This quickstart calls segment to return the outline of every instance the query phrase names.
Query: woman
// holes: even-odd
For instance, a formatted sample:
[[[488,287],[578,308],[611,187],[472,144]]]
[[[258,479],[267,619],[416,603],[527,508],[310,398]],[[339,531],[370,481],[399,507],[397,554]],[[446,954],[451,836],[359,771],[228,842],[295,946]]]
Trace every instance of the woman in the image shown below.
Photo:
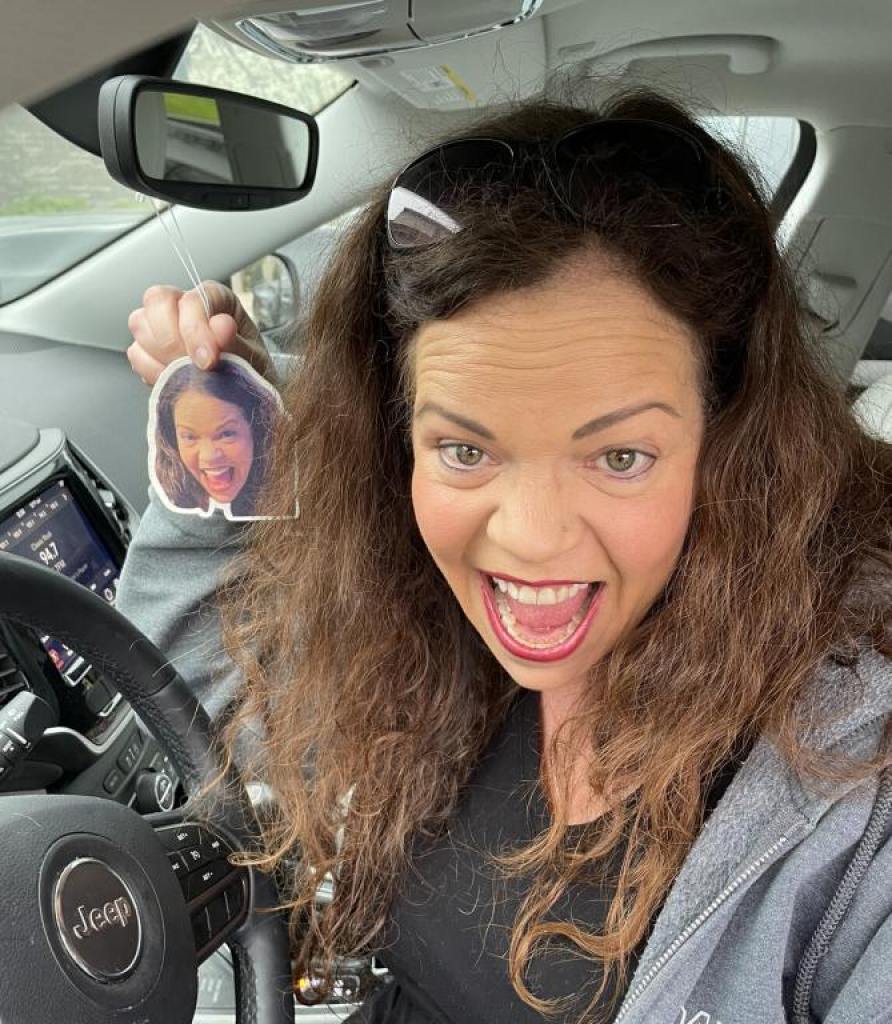
[[[278,793],[279,818],[268,827],[268,866],[300,851],[292,892],[297,970],[323,969],[334,955],[375,948],[397,979],[355,1013],[357,1022],[592,1020],[678,1024],[885,1020],[883,964],[892,953],[890,782],[877,783],[890,759],[889,593],[892,449],[866,437],[814,355],[790,271],[774,246],[772,218],[746,167],[672,102],[646,92],[617,97],[600,112],[529,103],[423,155],[372,200],[347,233],[318,293],[302,367],[284,392],[289,421],[277,443],[270,513],[286,514],[298,465],[301,519],[254,527],[223,610],[223,637],[247,683],[229,738],[251,718],[265,731],[254,768]],[[232,298],[218,290],[209,324],[192,295],[154,288],[132,318],[131,365],[148,380],[170,352],[215,355],[247,326]],[[134,580],[165,526],[149,516],[130,556]],[[332,904],[316,909],[313,891],[326,871],[336,879]],[[130,591],[125,607],[144,625],[149,591]],[[836,890],[841,916],[820,920]]]
[[[149,426],[151,478],[163,502],[173,510],[210,515],[220,507],[229,518],[250,518],[256,515],[268,467],[268,450],[279,412],[275,393],[266,382],[257,379],[234,358],[228,357],[212,371],[201,370],[189,361],[168,373],[155,400]]]

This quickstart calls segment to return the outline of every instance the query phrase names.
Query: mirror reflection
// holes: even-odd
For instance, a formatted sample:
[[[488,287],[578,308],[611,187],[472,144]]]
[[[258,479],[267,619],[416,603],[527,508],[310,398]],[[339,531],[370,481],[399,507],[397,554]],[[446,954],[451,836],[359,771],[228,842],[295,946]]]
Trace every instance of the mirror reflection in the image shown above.
[[[310,142],[308,128],[300,118],[264,109],[245,98],[218,98],[146,86],[138,95],[134,114],[136,154],[143,175],[159,180],[252,188],[297,189],[303,184],[307,172]]]

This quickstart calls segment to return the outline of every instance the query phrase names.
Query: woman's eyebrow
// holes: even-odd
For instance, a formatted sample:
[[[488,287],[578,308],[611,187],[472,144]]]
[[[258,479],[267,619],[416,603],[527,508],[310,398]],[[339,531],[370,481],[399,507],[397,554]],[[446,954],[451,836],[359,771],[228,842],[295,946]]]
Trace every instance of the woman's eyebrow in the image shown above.
[[[473,420],[456,413],[451,412],[437,403],[431,402],[424,402],[416,411],[414,415],[416,420],[428,412],[435,412],[459,426],[489,440],[496,440],[495,435],[485,427]]]
[[[573,433],[572,439],[576,440],[607,428],[622,421],[651,409],[658,409],[676,418],[681,418],[681,414],[673,407],[667,403],[659,401],[651,401],[619,409],[595,418],[584,424]]]
[[[214,428],[214,432],[221,430],[231,424],[238,426],[238,419],[233,416]],[[187,424],[179,421],[175,426],[177,430],[183,429],[195,433],[199,432],[199,431]]]
[[[622,408],[602,415],[587,422],[573,432],[572,439],[577,440],[610,427],[617,423],[654,408],[663,411],[676,418],[681,418],[681,414],[673,407],[666,402],[652,401]],[[434,402],[424,402],[415,413],[416,420],[428,412],[435,412],[459,426],[489,440],[496,440],[495,436],[488,428],[473,420],[453,412]]]

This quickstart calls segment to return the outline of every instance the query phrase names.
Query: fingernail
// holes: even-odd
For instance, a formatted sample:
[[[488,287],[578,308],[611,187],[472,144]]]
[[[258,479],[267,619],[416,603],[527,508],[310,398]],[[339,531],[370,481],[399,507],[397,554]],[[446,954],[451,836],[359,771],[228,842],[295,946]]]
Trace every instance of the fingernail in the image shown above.
[[[196,349],[195,355],[195,359],[199,367],[203,369],[207,368],[210,362],[210,354],[206,347],[201,346]]]

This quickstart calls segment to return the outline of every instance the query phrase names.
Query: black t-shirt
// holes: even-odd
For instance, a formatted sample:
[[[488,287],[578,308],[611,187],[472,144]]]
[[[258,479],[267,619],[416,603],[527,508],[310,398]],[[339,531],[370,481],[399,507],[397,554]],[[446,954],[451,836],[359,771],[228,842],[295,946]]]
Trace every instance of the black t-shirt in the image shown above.
[[[544,1018],[519,998],[511,984],[508,969],[509,941],[515,916],[530,882],[505,876],[481,854],[522,846],[548,826],[548,811],[539,782],[539,693],[521,690],[476,769],[450,821],[448,834],[437,839],[416,839],[412,846],[411,864],[397,889],[378,956],[395,979],[368,999],[347,1021],[351,1024],[539,1024]],[[574,1000],[557,1020],[575,1020],[598,989],[602,976],[596,964],[573,953],[576,947],[564,939],[546,951],[540,948],[527,967],[525,981],[533,994],[545,998],[572,996]],[[572,885],[547,916],[559,920],[575,920],[588,930],[600,931],[613,894],[613,881],[624,853],[620,847],[603,883]],[[717,776],[707,798],[707,814],[715,806],[745,754],[741,751]],[[566,840],[572,843],[588,826],[570,825]],[[632,957],[629,977],[648,938],[647,934]],[[610,1000],[614,990],[608,990],[602,1000]]]

